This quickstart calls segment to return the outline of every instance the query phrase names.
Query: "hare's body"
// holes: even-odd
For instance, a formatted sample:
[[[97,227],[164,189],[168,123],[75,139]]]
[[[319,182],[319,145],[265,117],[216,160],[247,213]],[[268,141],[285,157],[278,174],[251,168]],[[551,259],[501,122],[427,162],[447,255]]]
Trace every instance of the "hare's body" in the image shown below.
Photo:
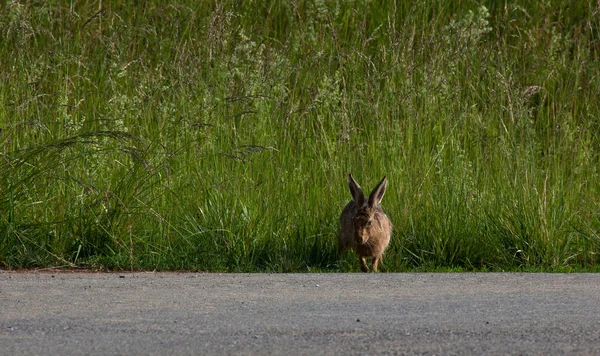
[[[340,253],[349,248],[354,249],[359,256],[366,257],[372,257],[381,256],[388,245],[390,240],[390,234],[392,226],[390,221],[380,207],[375,211],[369,239],[366,244],[358,244],[354,238],[354,227],[352,223],[352,218],[357,215],[358,209],[353,200],[344,207],[341,217],[341,234],[339,242]]]
[[[340,217],[340,234],[338,243],[339,253],[343,253],[347,249],[353,249],[359,256],[362,271],[367,273],[368,269],[366,262],[366,258],[372,258],[372,265],[373,271],[377,271],[378,264],[383,254],[389,243],[392,229],[392,224],[379,205],[385,192],[386,184],[386,177],[374,188],[367,201],[360,187],[349,174],[348,182],[353,198],[344,208]]]

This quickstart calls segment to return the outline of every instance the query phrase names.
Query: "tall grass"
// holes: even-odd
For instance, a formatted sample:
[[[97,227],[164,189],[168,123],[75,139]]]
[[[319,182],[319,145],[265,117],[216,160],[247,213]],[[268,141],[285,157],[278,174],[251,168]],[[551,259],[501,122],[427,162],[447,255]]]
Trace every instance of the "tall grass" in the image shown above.
[[[339,213],[350,197],[344,180],[350,171],[367,190],[386,174],[390,182],[383,204],[396,229],[382,268],[388,271],[445,269],[484,270],[539,269],[543,270],[598,269],[600,246],[599,160],[600,146],[600,9],[597,1],[521,1],[517,6],[502,2],[434,1],[415,4],[372,1],[246,1],[203,2],[183,1],[176,6],[158,1],[135,3],[116,1],[8,1],[0,10],[0,268],[67,266],[113,269],[175,269],[221,271],[356,271],[359,265],[351,254],[338,258],[336,248]]]

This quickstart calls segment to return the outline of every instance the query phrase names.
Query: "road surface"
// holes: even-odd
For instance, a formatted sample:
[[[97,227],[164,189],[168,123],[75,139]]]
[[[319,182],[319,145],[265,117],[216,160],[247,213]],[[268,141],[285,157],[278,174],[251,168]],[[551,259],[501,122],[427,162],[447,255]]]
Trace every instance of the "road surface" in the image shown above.
[[[157,355],[258,354],[312,355],[331,354],[422,354],[426,355],[523,354],[600,354],[600,274],[537,274],[481,273],[431,274],[426,273],[378,274],[213,274],[191,273],[71,273],[59,272],[29,273],[0,271],[0,355]]]

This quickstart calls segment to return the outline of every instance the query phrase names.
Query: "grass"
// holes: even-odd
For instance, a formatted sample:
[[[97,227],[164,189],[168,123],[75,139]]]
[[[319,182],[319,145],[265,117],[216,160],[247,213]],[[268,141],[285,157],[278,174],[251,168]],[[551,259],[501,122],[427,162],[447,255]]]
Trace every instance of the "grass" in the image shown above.
[[[338,259],[336,250],[339,213],[350,197],[344,178],[350,171],[367,190],[386,174],[390,182],[383,204],[396,228],[382,268],[387,271],[483,270],[598,271],[600,244],[600,101],[600,9],[596,1],[522,1],[516,6],[502,2],[436,1],[419,4],[379,2],[269,1],[231,1],[130,4],[116,1],[7,1],[0,10],[0,268],[64,266],[100,269],[121,269],[296,272],[301,271],[358,271],[357,259],[350,253]]]

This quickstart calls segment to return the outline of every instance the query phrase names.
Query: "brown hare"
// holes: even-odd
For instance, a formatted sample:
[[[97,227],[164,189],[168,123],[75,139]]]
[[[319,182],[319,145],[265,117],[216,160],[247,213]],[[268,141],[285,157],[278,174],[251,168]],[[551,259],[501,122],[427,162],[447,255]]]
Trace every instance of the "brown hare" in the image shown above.
[[[368,267],[366,262],[366,258],[372,258],[372,270],[376,272],[379,263],[385,250],[389,243],[392,229],[392,224],[381,208],[380,203],[385,193],[387,181],[385,176],[381,181],[373,190],[366,200],[361,188],[350,173],[348,176],[348,185],[353,198],[345,207],[342,212],[340,218],[340,222],[341,228],[339,238],[338,250],[340,255],[348,248],[352,248],[359,256],[361,269],[364,273],[368,271]]]

